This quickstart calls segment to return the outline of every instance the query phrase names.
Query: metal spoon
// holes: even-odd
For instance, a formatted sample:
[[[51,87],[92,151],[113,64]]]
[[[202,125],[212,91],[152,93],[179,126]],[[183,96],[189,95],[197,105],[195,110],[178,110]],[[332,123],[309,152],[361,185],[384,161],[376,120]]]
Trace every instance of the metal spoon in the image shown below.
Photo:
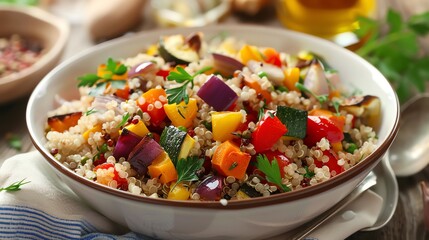
[[[415,97],[410,100],[402,106],[400,125],[400,128],[397,136],[390,149],[390,162],[394,172],[395,172],[396,176],[410,176],[422,170],[429,162],[428,152],[429,150],[429,113],[428,109],[429,103],[429,92]]]
[[[288,238],[296,240],[304,238],[313,231],[344,208],[346,206],[353,201],[364,192],[368,189],[373,186],[377,184],[377,179],[376,175],[371,171],[364,179],[352,192],[339,202],[335,205],[308,223],[303,226],[298,228],[296,233],[292,234],[294,235]]]

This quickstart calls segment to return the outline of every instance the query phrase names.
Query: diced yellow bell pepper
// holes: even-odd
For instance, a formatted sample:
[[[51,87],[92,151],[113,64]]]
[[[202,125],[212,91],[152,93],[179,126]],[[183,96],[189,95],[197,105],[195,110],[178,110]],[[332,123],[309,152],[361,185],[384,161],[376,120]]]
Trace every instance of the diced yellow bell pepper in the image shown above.
[[[187,134],[182,144],[181,149],[179,154],[178,159],[187,158],[192,148],[193,148],[196,141],[191,137]]]
[[[159,155],[148,167],[148,171],[149,175],[153,178],[159,178],[160,183],[166,183],[171,182],[177,180],[177,172],[175,167],[173,163],[166,152],[165,151]]]
[[[183,185],[182,183],[177,184],[176,186],[174,182],[169,186],[174,187],[172,188],[171,188],[168,194],[167,199],[178,200],[188,200],[190,195],[190,192],[188,187]]]
[[[310,53],[312,52],[304,51],[300,51],[297,56],[301,59],[303,59],[308,61],[314,59],[314,54]]]
[[[224,141],[232,139],[233,137],[232,133],[238,128],[242,120],[243,116],[241,112],[216,112],[212,113],[212,121],[213,139],[217,141],[224,142]]]
[[[142,137],[146,136],[149,132],[148,128],[146,126],[143,121],[139,120],[140,121],[136,124],[134,124],[132,123],[124,127],[126,128],[130,131],[139,136]]]
[[[191,126],[195,117],[196,117],[198,108],[197,105],[197,100],[193,98],[190,98],[188,104],[185,104],[184,100],[181,103],[177,104],[165,104],[164,106],[164,110],[167,116],[171,121],[173,125],[177,127],[182,126],[187,128]]]
[[[111,72],[107,70],[107,68],[106,64],[100,64],[98,67],[97,72],[97,76],[104,78],[104,75],[107,74],[112,74]],[[120,75],[113,74],[112,79],[113,80],[126,80],[128,77],[128,75],[126,71],[124,74]],[[118,66],[122,63],[118,62],[117,65]]]
[[[246,65],[249,60],[253,60],[261,62],[263,61],[263,57],[256,46],[247,45],[247,44],[240,49],[239,53],[238,53],[242,63]]]
[[[85,140],[88,141],[88,139],[90,135],[90,133],[101,132],[102,130],[102,125],[100,124],[98,124],[96,125],[90,129],[84,132],[82,135]]]
[[[289,90],[294,91],[300,91],[296,88],[295,84],[299,81],[300,75],[300,69],[296,67],[292,68],[290,68],[285,70],[284,73],[285,75],[284,84]]]

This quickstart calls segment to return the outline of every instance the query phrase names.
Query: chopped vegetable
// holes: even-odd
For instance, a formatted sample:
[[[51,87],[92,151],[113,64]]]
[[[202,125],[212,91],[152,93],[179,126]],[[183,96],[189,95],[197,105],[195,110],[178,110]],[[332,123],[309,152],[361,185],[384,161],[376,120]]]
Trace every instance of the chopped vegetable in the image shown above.
[[[163,150],[160,155],[154,160],[152,162],[148,167],[148,174],[153,178],[158,178],[161,183],[168,183],[177,180],[177,172],[175,167],[172,161],[169,157],[167,153]]]
[[[212,158],[212,167],[220,174],[224,176],[232,176],[237,179],[241,179],[243,178],[251,158],[251,156],[247,153],[241,152],[240,148],[233,143],[229,139],[218,146],[215,151]],[[235,165],[235,167],[231,169],[231,165]]]
[[[164,152],[160,145],[152,138],[146,136],[135,146],[129,155],[127,160],[140,175],[146,174],[147,168],[158,156]]]
[[[120,177],[118,172],[115,168],[115,165],[112,163],[104,163],[95,167],[93,170],[96,174],[97,175],[96,180],[97,182],[102,184],[104,185],[108,185],[113,181],[117,182],[116,183],[116,188],[119,189],[127,191],[128,189],[128,182],[126,178]]]
[[[191,44],[187,43],[184,35],[173,35],[160,38],[159,44],[158,51],[162,58],[164,58],[166,62],[173,62],[176,64],[189,64],[187,63],[198,61],[200,57],[198,51],[194,48],[193,48]]]
[[[185,140],[187,133],[173,126],[169,126],[169,127],[164,128],[160,138],[160,144],[168,154],[170,158],[171,158],[173,162],[177,161],[180,154],[181,148],[182,145]]]
[[[125,128],[137,135],[141,137],[142,137],[146,136],[149,132],[148,128],[146,126],[142,120],[140,120],[136,123],[132,123],[123,127]]]
[[[234,58],[222,54],[216,53],[212,53],[213,58],[214,62],[214,66],[215,70],[219,72],[224,76],[228,77],[233,76],[234,72],[237,70],[242,70],[244,66],[243,64]]]
[[[344,168],[342,166],[338,165],[338,157],[333,150],[326,150],[324,151],[323,152],[324,156],[326,156],[330,159],[326,162],[323,162],[315,159],[314,164],[317,165],[315,166],[320,168],[325,165],[329,167],[331,174],[331,176],[334,176],[339,174],[343,172],[344,170]]]
[[[224,179],[223,177],[214,175],[210,175],[204,179],[197,187],[194,191],[199,194],[201,200],[213,201],[217,201],[221,199],[222,195]]]
[[[298,83],[300,78],[300,69],[296,67],[292,68],[289,68],[284,71],[285,73],[284,85],[290,90],[298,91],[300,90],[296,87],[296,83]]]
[[[250,88],[254,89],[255,90],[257,95],[261,95],[264,100],[265,98],[266,103],[270,103],[272,100],[271,94],[269,90],[265,89],[262,88],[260,83],[257,81],[251,78],[250,76],[244,75],[244,84]]]
[[[149,61],[147,62],[143,62],[136,65],[131,68],[128,72],[128,78],[132,78],[140,76],[144,76],[147,74],[154,74],[158,71],[158,67],[157,66],[154,62]]]
[[[128,158],[128,156],[135,146],[141,141],[142,137],[141,137],[125,128],[124,128],[121,133],[121,134],[118,139],[115,147],[113,153],[113,157],[114,155],[115,159],[120,159],[121,157]]]
[[[189,155],[196,142],[194,139],[187,134],[186,134],[185,138],[181,146],[179,154],[178,159],[187,158]]]
[[[188,103],[187,104],[183,101],[178,104],[174,103],[170,104],[165,104],[164,106],[164,110],[167,116],[172,122],[173,125],[177,127],[182,126],[186,128],[191,126],[197,114],[198,107],[197,104],[197,100],[194,98],[190,98]]]
[[[238,98],[237,94],[225,83],[220,79],[213,74],[201,87],[197,94],[200,98],[204,100],[207,104],[211,106],[217,111],[224,111],[228,109]],[[219,93],[223,93],[220,97]]]
[[[175,183],[171,183],[176,187],[170,189],[169,193],[168,194],[167,199],[176,200],[185,200],[189,199],[190,193],[190,189],[185,184],[181,183],[176,185]]]
[[[262,54],[261,54],[256,46],[247,45],[246,43],[240,50],[238,54],[243,64],[247,64],[249,60],[254,60],[260,62],[264,61],[263,60]]]
[[[233,134],[232,133],[237,130],[237,129],[241,123],[243,116],[240,112],[213,112],[211,116],[212,116],[212,125],[213,139],[216,141],[223,142],[227,140],[231,140],[233,138]]]
[[[48,118],[48,124],[52,131],[63,132],[76,125],[77,125],[78,121],[82,115],[82,112],[74,112],[72,113],[71,113],[60,115],[53,116]]]
[[[262,120],[257,123],[255,131],[252,134],[251,142],[254,146],[255,151],[259,153],[260,152],[268,150],[285,134],[286,134],[288,130],[286,127],[277,116],[271,116],[269,112],[267,112]]]
[[[282,181],[280,170],[279,166],[277,161],[272,161],[270,162],[267,158],[267,156],[259,154],[256,159],[257,159],[257,168],[265,174],[265,176],[266,180],[278,186],[282,191],[286,192],[290,191],[290,188],[283,184]]]
[[[290,164],[290,160],[287,158],[285,154],[280,152],[281,151],[275,150],[277,151],[267,151],[260,154],[265,155],[270,162],[270,163],[275,160],[277,161],[277,165],[279,166],[280,172],[282,177],[285,177],[286,173],[285,174],[284,168]]]
[[[102,131],[102,125],[100,124],[98,124],[96,125],[90,129],[84,132],[82,135],[86,142],[87,140],[88,142],[88,138],[89,138],[91,133],[100,132]]]
[[[158,126],[165,119],[166,115],[163,105],[167,102],[166,92],[164,89],[160,89],[154,88],[156,89],[151,89],[142,94],[137,100],[137,103],[141,110],[148,113],[150,117],[150,121],[152,125]]]
[[[332,121],[327,118],[318,116],[308,116],[307,121],[307,133],[304,139],[304,143],[309,146],[315,146],[317,142],[319,142],[322,138],[326,138],[328,140],[332,143],[337,143],[343,140],[344,136],[342,132]]]
[[[273,48],[266,48],[263,52],[263,54],[265,57],[264,61],[267,63],[271,64],[278,67],[282,67],[282,61],[280,58],[280,54]]]
[[[288,130],[285,135],[291,137],[295,138],[302,139],[306,136],[307,126],[307,120],[308,112],[306,111],[293,108],[285,106],[277,106],[276,116],[279,118],[282,123],[286,126]]]

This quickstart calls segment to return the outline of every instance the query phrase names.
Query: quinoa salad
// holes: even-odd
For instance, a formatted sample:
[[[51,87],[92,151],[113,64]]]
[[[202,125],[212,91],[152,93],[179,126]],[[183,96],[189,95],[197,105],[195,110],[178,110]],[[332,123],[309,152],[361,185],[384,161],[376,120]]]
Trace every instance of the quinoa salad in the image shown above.
[[[94,182],[134,194],[154,198],[201,201],[237,200],[269,196],[308,187],[331,179],[353,167],[374,151],[377,145],[376,130],[380,120],[380,100],[377,96],[364,95],[355,89],[348,89],[340,80],[341,73],[332,68],[321,56],[305,50],[292,54],[267,46],[255,46],[223,34],[209,38],[199,32],[186,35],[161,36],[159,41],[149,46],[142,46],[142,51],[135,56],[122,59],[106,59],[106,63],[94,63],[94,72],[76,77],[81,99],[65,102],[58,108],[48,113],[46,125],[46,146],[57,160],[77,174]]]

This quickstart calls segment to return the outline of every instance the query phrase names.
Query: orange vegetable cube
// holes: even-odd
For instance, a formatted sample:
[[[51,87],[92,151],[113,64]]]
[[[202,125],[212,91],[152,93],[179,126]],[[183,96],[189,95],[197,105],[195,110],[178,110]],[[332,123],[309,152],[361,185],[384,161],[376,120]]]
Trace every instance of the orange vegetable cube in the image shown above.
[[[262,89],[261,85],[256,81],[252,79],[245,78],[244,80],[244,84],[250,88],[252,88],[255,90],[257,94],[261,94],[264,99],[265,99],[267,104],[271,102],[272,100],[271,94],[268,90]]]
[[[51,117],[48,118],[48,124],[52,131],[63,132],[67,130],[71,127],[77,125],[78,121],[81,117],[82,116],[82,112],[75,112],[73,113],[65,114],[61,115],[58,115]]]
[[[262,54],[260,53],[258,48],[255,46],[248,45],[246,44],[240,49],[239,53],[238,53],[242,63],[246,65],[249,60],[253,60],[257,61],[262,62],[263,60]]]
[[[288,69],[287,69],[284,71],[285,75],[284,84],[289,90],[294,91],[300,91],[296,88],[295,84],[299,81],[300,75],[300,69],[296,67]]]
[[[182,126],[186,127],[187,128],[191,126],[195,117],[196,117],[198,109],[197,102],[197,100],[193,98],[190,98],[188,104],[187,103],[186,105],[184,101],[178,104],[175,103],[171,104],[165,104],[164,106],[164,110],[167,116],[172,122],[173,125],[177,127]]]
[[[251,155],[247,153],[241,151],[239,147],[235,145],[232,141],[228,140],[217,147],[213,155],[212,161],[212,167],[220,174],[224,176],[232,176],[238,179],[242,179],[244,176],[251,158]]]
[[[177,180],[177,172],[173,163],[166,152],[165,151],[159,155],[148,167],[148,171],[149,175],[153,178],[159,178],[160,183],[166,183],[171,182]]]

